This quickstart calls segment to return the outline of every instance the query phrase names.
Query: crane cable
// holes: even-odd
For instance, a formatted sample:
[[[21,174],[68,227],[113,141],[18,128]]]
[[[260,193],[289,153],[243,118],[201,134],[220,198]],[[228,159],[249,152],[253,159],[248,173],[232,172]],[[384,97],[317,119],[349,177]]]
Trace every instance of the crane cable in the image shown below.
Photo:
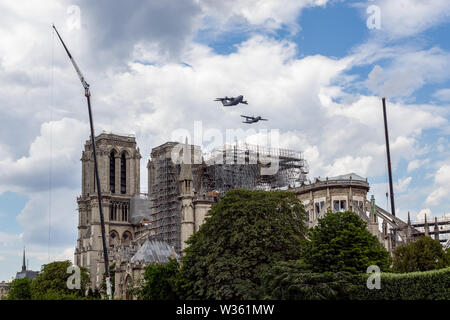
[[[52,202],[52,169],[53,147],[53,139],[52,124],[53,118],[54,96],[54,32],[52,29],[52,37],[51,60],[51,92],[50,115],[49,128],[50,132],[49,137],[49,150],[50,148],[49,156],[50,154],[49,161],[49,191],[48,224],[48,264],[50,261],[50,253],[51,231],[51,224]]]

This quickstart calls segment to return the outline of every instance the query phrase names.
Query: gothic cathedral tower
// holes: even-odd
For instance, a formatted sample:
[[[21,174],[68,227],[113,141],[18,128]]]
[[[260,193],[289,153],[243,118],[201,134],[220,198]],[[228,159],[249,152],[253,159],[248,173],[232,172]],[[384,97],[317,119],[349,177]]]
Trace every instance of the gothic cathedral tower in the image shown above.
[[[184,250],[187,246],[185,241],[196,231],[195,224],[195,211],[193,199],[194,199],[193,184],[193,180],[191,160],[191,150],[189,147],[186,138],[186,142],[183,151],[183,157],[181,165],[181,169],[179,177],[179,188],[181,203],[181,246],[182,254],[184,254]]]
[[[118,245],[129,243],[134,237],[134,230],[130,220],[130,201],[132,197],[140,192],[140,162],[141,156],[134,136],[124,136],[106,133],[102,133],[96,137],[97,152],[101,190],[103,198],[103,208],[105,223],[105,233],[107,237],[107,246],[111,248]],[[82,155],[82,194],[77,199],[79,216],[77,245],[75,251],[75,264],[88,268],[90,275],[92,288],[99,288],[101,284],[104,270],[101,232],[97,193],[94,174],[94,164],[91,140],[87,140]]]

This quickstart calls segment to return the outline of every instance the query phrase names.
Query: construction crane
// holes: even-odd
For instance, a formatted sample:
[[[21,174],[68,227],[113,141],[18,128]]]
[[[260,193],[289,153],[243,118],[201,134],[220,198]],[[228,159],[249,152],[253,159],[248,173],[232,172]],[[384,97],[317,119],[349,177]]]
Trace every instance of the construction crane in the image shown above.
[[[101,227],[102,238],[104,258],[105,269],[106,287],[108,299],[112,300],[112,296],[109,267],[107,247],[106,245],[105,228],[103,211],[101,189],[100,181],[98,171],[98,166],[95,141],[93,121],[91,108],[90,95],[91,97],[89,86],[75,61],[69,51],[56,28],[54,24],[52,29],[54,29],[64,48],[76,71],[84,88],[87,101],[89,116],[91,135],[91,140],[93,149],[94,163],[94,172],[96,181],[98,197]]]

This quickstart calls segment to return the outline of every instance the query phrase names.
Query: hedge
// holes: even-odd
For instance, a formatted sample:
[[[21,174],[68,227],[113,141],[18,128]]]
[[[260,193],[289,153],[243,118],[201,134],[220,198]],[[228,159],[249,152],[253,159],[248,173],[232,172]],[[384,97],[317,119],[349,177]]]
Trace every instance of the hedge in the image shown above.
[[[366,285],[368,274],[362,275],[359,285],[353,287],[353,291],[350,297],[352,299],[375,300],[450,300],[450,268],[422,272],[402,273],[381,273],[381,280],[380,289],[369,290]]]
[[[366,283],[370,274],[352,274],[344,272],[332,273],[312,273],[304,270],[303,266],[297,262],[286,262],[275,265],[264,277],[262,285],[264,290],[266,299],[287,300],[409,300],[450,300],[450,268],[423,272],[404,273],[400,274],[386,273],[381,273],[380,289],[368,289]]]

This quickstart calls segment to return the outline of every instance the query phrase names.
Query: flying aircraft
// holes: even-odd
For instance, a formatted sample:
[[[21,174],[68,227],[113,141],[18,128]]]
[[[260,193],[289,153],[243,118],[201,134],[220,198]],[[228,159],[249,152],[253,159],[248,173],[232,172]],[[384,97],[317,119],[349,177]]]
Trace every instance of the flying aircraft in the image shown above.
[[[236,105],[240,103],[244,104],[248,104],[246,100],[245,102],[242,95],[238,95],[240,96],[234,97],[217,98],[213,101],[221,101],[224,107],[232,106]]]
[[[253,116],[249,116],[241,115],[241,117],[245,118],[245,121],[242,122],[245,123],[250,124],[255,123],[259,121],[268,121],[268,119],[264,119],[260,116],[255,117]]]

